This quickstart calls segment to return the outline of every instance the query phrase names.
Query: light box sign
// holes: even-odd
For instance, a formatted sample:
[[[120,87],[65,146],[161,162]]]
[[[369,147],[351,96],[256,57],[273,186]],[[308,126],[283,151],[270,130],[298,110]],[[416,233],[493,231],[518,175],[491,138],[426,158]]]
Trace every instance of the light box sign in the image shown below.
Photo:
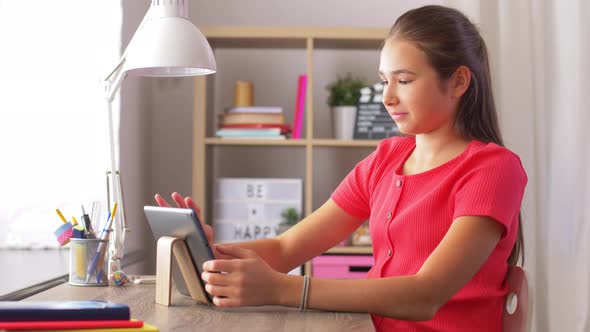
[[[215,224],[215,242],[228,242],[247,241],[274,237],[280,234],[280,229],[278,225],[260,224],[249,224],[237,222],[238,223],[222,222]]]
[[[294,208],[301,216],[302,206],[302,179],[247,178],[219,178],[215,184],[213,210],[213,225],[216,242],[227,242],[246,241],[274,237],[280,234],[285,229],[279,225],[283,220],[281,213],[290,208]]]

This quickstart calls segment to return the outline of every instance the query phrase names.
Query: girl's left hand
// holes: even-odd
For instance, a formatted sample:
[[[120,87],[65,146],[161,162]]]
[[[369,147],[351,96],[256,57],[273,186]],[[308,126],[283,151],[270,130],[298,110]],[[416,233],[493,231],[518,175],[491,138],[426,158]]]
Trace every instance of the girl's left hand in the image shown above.
[[[202,279],[206,282],[205,289],[209,294],[213,295],[213,302],[216,306],[223,307],[244,306],[271,305],[279,303],[280,281],[283,274],[274,270],[260,257],[254,251],[232,245],[215,245],[216,248],[220,253],[235,258],[231,259],[220,259],[208,261],[203,264]]]

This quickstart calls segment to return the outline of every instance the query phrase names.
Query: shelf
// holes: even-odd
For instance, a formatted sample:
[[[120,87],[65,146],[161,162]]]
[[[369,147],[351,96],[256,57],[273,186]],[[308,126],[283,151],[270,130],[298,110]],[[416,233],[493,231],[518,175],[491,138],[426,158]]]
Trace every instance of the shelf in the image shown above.
[[[262,139],[224,139],[212,137],[204,139],[207,145],[231,145],[233,146],[238,145],[261,146],[306,146],[308,141],[305,139],[299,139],[295,140],[291,139],[280,140]],[[314,139],[310,141],[312,146],[333,147],[375,147],[379,144],[380,140],[347,140],[325,139]]]
[[[227,26],[223,27],[205,26],[199,29],[214,47],[231,48],[307,48],[307,39],[314,40],[314,48],[323,49],[327,48],[338,49],[380,49],[384,40],[390,29],[378,28],[357,28],[335,27],[295,27],[275,26]]]
[[[380,140],[347,140],[325,139],[314,139],[311,144],[315,146],[338,147],[375,147],[379,144]]]
[[[373,250],[371,246],[336,246],[325,252],[328,254],[354,254],[371,255],[373,254]]]
[[[267,139],[233,139],[211,138],[205,138],[205,144],[210,145],[227,145],[234,146],[238,145],[259,146],[307,146],[307,140],[301,139],[296,140],[288,139],[283,140]]]
[[[303,180],[302,214],[307,215],[329,197],[329,193],[354,166],[379,144],[381,140],[343,140],[331,139],[328,113],[323,103],[325,86],[338,74],[352,70],[354,75],[374,75],[383,41],[389,32],[388,28],[288,26],[200,26],[199,28],[209,42],[216,55],[220,69],[214,78],[195,77],[193,115],[193,197],[205,203],[201,212],[212,220],[214,180],[220,177],[266,177],[270,174],[288,178],[299,178]],[[257,83],[258,103],[282,106],[286,111],[286,119],[291,118],[296,89],[295,78],[303,72],[308,76],[302,139],[224,138],[214,137],[215,117],[232,98],[232,84],[239,79],[247,79]],[[350,246],[330,249],[327,254],[372,255],[372,248]]]
[[[317,39],[370,40],[376,40],[380,42],[387,36],[389,29],[379,28],[320,27],[310,27],[260,26],[225,26],[221,27],[209,26],[204,26],[199,29],[207,38],[214,39],[235,39],[239,38],[252,39],[270,38],[271,39],[298,39],[313,38]]]

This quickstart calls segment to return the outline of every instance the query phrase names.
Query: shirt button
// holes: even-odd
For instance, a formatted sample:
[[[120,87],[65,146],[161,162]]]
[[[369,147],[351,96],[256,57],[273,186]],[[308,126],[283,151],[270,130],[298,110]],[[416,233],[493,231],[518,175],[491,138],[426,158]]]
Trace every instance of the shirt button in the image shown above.
[[[386,215],[386,218],[389,219],[392,217],[392,213],[390,212],[389,211]]]
[[[397,180],[396,182],[396,186],[399,188],[400,186],[401,188],[402,182],[401,180]]]
[[[392,255],[392,250],[390,249],[388,249],[387,254],[388,257],[391,257]]]

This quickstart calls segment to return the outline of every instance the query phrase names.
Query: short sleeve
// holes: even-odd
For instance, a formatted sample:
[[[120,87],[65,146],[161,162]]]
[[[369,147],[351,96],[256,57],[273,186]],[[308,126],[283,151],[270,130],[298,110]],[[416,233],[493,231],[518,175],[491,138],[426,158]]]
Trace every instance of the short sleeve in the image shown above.
[[[371,213],[371,195],[375,183],[375,179],[379,177],[379,172],[388,156],[395,155],[395,150],[400,147],[400,140],[397,136],[383,140],[372,153],[358,163],[348,174],[332,194],[331,198],[338,206],[351,215],[361,218],[368,218]]]
[[[502,224],[505,228],[503,236],[510,232],[517,214],[519,213],[527,181],[527,177],[519,157],[503,147],[493,145],[486,148],[473,156],[471,168],[458,182],[458,188],[454,196],[454,207],[453,220],[462,216],[489,216]]]
[[[331,195],[332,200],[341,208],[351,215],[362,218],[368,218],[370,214],[370,207],[371,187],[372,181],[371,177],[376,172],[373,172],[376,166],[379,153],[379,148],[378,148],[354,167]]]

